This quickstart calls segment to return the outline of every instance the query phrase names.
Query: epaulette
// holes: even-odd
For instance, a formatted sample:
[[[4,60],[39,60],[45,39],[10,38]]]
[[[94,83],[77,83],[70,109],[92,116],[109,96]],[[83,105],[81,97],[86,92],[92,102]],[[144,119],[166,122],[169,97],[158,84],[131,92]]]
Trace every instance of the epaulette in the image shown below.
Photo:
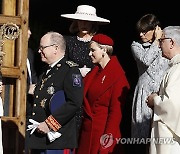
[[[72,61],[66,61],[66,62],[70,67],[79,66],[78,64]]]

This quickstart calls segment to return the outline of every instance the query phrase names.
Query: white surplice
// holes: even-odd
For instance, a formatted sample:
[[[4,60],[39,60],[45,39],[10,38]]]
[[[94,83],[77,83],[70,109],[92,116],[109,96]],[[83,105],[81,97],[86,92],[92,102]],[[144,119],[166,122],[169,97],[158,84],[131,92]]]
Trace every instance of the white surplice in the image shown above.
[[[163,80],[160,89],[159,96],[155,96],[154,101],[154,112],[153,125],[151,135],[150,154],[180,154],[180,54],[177,55],[171,59],[170,64],[170,68]]]

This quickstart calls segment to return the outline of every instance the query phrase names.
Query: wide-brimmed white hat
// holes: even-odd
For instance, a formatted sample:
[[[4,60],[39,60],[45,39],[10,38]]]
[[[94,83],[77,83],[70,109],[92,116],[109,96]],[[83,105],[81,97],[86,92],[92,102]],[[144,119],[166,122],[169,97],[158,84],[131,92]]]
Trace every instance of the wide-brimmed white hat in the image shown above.
[[[97,16],[96,13],[96,8],[93,7],[88,5],[79,5],[77,8],[77,12],[76,10],[75,14],[62,14],[61,17],[63,17],[71,19],[83,20],[88,21],[93,21],[103,23],[110,23],[110,20],[105,19]]]

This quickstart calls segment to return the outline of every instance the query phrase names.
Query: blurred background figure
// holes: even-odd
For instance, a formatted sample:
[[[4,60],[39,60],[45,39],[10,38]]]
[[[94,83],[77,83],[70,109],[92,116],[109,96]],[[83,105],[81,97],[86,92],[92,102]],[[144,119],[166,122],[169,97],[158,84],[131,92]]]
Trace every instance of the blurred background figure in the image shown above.
[[[28,45],[27,66],[27,94],[26,98],[27,96],[26,103],[26,123],[27,123],[31,115],[32,109],[33,99],[34,99],[33,97],[35,86],[37,82],[37,76],[35,66],[35,53]],[[27,148],[27,139],[25,135],[25,150],[26,154],[29,154],[30,152]],[[32,34],[30,28],[28,30],[28,41],[29,41],[31,34]]]
[[[31,114],[33,99],[33,95],[35,86],[37,82],[38,77],[37,77],[36,73],[35,64],[35,53],[29,46],[28,49],[27,64],[27,98],[26,111],[27,119]],[[28,30],[28,40],[29,40],[32,33],[31,32],[30,27]]]

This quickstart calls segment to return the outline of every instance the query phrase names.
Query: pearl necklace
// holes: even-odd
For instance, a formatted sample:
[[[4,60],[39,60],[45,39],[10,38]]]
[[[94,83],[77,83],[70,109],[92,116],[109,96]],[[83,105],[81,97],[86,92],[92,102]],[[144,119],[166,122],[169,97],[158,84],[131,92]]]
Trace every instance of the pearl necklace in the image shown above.
[[[92,35],[91,37],[87,39],[85,38],[81,38],[78,36],[77,35],[77,40],[84,42],[88,42],[91,41]]]

